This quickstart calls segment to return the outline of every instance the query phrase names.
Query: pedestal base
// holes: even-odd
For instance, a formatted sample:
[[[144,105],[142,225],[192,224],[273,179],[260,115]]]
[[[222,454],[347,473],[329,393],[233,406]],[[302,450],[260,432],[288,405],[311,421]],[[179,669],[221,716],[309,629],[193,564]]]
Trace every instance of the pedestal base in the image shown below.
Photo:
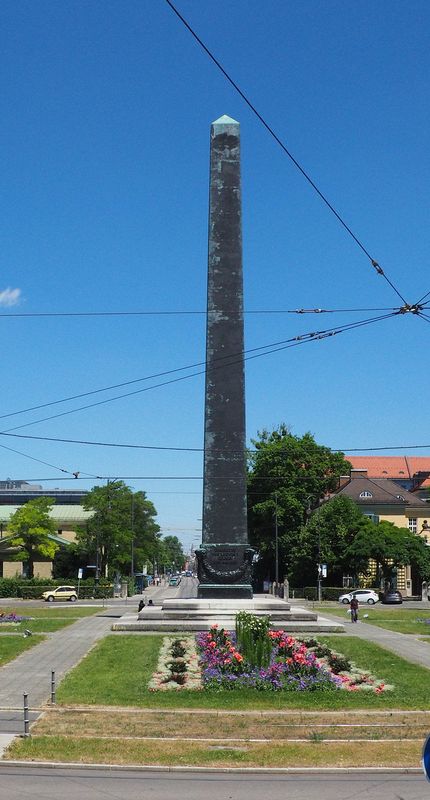
[[[252,599],[253,595],[252,586],[249,584],[208,584],[200,583],[198,587],[198,598],[203,598],[238,599]]]
[[[292,605],[269,595],[256,595],[252,599],[234,598],[210,598],[202,599],[190,598],[164,599],[161,606],[147,606],[137,614],[127,614],[111,626],[114,631],[133,631],[188,632],[207,631],[215,624],[225,629],[234,631],[236,613],[242,611],[269,618],[271,628],[276,630],[281,629],[290,633],[312,634],[317,633],[344,632],[344,626],[319,617],[313,611]]]

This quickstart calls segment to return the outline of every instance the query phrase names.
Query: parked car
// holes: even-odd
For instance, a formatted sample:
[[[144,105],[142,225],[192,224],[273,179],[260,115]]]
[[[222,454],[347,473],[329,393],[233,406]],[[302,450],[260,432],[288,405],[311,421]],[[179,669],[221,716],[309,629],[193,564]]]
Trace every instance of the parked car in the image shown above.
[[[343,594],[339,597],[339,601],[343,604],[349,604],[353,597],[357,599],[361,603],[366,603],[372,605],[379,601],[379,597],[378,593],[373,590],[369,589],[359,589],[355,590],[351,590],[351,592]]]
[[[74,603],[77,599],[77,592],[74,586],[61,586],[49,590],[43,593],[42,596],[43,599],[48,602],[52,602],[55,600],[67,600]]]
[[[401,604],[403,601],[402,595],[399,591],[395,590],[389,590],[380,594],[380,599],[381,603],[386,604]]]

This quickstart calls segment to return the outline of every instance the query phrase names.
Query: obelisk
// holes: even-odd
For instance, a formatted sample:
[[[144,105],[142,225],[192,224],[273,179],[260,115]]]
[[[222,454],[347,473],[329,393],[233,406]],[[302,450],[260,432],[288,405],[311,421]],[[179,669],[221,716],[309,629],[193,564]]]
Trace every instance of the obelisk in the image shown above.
[[[202,544],[197,552],[199,585],[198,594],[199,598],[252,598],[251,569],[253,550],[248,546],[246,488],[244,344],[240,149],[240,124],[226,115],[212,123],[210,145],[210,187],[206,357],[203,522]]]

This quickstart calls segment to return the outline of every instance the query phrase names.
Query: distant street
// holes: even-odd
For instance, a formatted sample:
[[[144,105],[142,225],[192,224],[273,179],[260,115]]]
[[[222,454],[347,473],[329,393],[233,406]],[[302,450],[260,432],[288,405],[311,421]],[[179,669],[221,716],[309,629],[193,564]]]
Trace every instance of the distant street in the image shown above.
[[[197,597],[197,592],[198,582],[196,578],[182,577],[179,586],[169,586],[168,583],[164,583],[158,587],[152,586],[144,592],[145,597],[152,599],[155,604],[161,603],[164,599],[177,598],[193,598]]]
[[[394,775],[387,773],[375,773],[327,775],[315,774],[280,775],[268,774],[248,774],[155,772],[141,772],[110,770],[59,769],[14,767],[0,766],[0,796],[13,800],[42,797],[46,800],[75,800],[78,796],[88,800],[97,800],[101,797],[124,800],[200,800],[253,800],[331,800],[391,800],[429,800],[430,786],[422,775]]]

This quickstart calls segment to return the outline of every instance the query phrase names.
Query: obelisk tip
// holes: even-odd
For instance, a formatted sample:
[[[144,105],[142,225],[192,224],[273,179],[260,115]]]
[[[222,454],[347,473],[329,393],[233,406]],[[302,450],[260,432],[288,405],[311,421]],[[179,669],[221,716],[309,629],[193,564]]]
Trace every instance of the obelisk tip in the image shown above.
[[[214,126],[221,126],[232,125],[239,126],[239,122],[238,122],[227,115],[222,115],[221,117],[216,120],[211,124]]]

